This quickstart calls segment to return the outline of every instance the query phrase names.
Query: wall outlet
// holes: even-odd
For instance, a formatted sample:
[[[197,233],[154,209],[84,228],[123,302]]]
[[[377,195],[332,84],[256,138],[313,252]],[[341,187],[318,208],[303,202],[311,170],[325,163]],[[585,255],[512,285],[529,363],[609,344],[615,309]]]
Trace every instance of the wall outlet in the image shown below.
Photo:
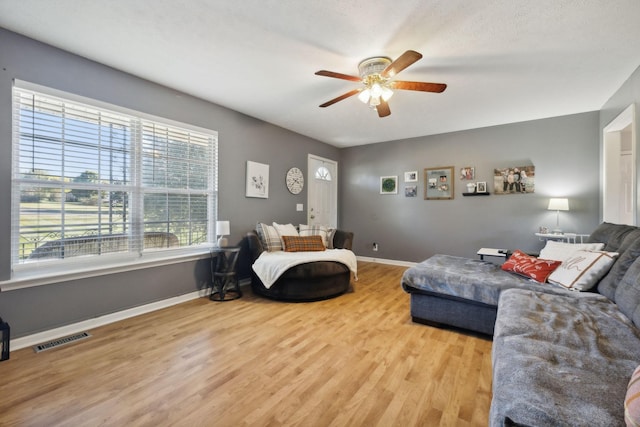
[[[299,211],[300,212],[304,210],[303,205],[304,204],[296,204],[296,211]]]
[[[378,244],[374,242],[372,246],[372,250],[374,251],[378,251]]]

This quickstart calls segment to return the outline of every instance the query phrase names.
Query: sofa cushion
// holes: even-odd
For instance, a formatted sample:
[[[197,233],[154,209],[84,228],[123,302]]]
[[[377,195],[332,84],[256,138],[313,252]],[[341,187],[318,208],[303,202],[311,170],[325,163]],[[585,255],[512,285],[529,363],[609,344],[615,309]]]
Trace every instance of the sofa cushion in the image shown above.
[[[573,255],[577,251],[582,250],[601,251],[604,247],[604,243],[575,243],[560,242],[549,240],[546,243],[544,248],[540,251],[539,258],[552,260],[563,261]]]
[[[640,325],[640,258],[637,258],[631,265],[623,277],[615,291],[615,296],[614,300],[622,312],[632,320],[636,325]]]
[[[634,232],[629,233],[623,242],[619,250],[620,254],[607,274],[602,278],[598,284],[598,292],[610,299],[615,301],[615,297],[616,289],[628,269],[631,265],[640,255],[640,229],[638,233]]]
[[[288,236],[286,235],[282,237],[284,245],[284,250],[287,252],[296,252],[319,251],[324,251],[325,249],[321,236],[317,235],[307,236]]]
[[[603,222],[592,232],[588,240],[588,243],[599,242],[605,243],[604,250],[608,251],[619,252],[625,237],[630,233],[637,229],[637,227],[626,225]]]
[[[621,314],[616,304],[603,296],[593,293],[572,293],[562,296],[524,290],[512,289],[501,293],[492,349],[493,373],[493,397],[490,413],[490,426],[503,426],[507,417],[519,425],[542,426],[611,426],[624,424],[624,399],[629,378],[640,362],[640,334],[628,318]]]
[[[558,268],[549,275],[548,282],[562,286],[568,289],[579,291],[586,291],[595,287],[598,282],[609,270],[613,264],[618,253],[614,252],[579,250],[574,252],[570,257],[566,258]]]
[[[528,255],[516,249],[506,262],[504,262],[501,268],[505,271],[510,271],[523,276],[531,278],[541,283],[545,283],[550,275],[563,262],[559,261],[538,258]]]
[[[640,425],[640,366],[635,369],[628,385],[624,403],[625,413],[625,421],[628,426],[636,426]]]

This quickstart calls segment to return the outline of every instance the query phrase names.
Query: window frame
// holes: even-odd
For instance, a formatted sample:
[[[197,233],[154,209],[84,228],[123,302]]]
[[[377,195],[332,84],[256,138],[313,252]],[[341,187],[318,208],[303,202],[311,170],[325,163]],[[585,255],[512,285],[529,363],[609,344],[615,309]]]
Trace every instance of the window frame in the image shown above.
[[[8,281],[0,282],[0,291],[44,284],[129,270],[204,258],[208,255],[215,238],[215,222],[217,218],[219,170],[218,163],[218,132],[208,129],[156,116],[89,98],[15,79],[12,92],[12,112],[13,116],[12,137],[12,150],[11,191],[12,195],[11,218],[11,277]],[[16,103],[17,91],[34,92],[41,95],[59,98],[68,103],[78,104],[112,113],[134,117],[137,135],[130,144],[130,149],[137,151],[135,161],[140,165],[142,161],[141,153],[144,140],[142,134],[145,122],[151,122],[163,126],[200,134],[207,136],[210,143],[212,163],[209,167],[207,188],[199,191],[207,196],[206,241],[201,244],[157,250],[139,250],[75,257],[37,262],[19,263],[20,212],[20,188],[21,180],[16,178],[19,162],[19,155],[16,151],[19,131]],[[142,170],[136,167],[136,177],[128,187],[135,187],[132,204],[141,208],[145,195],[154,192],[155,188],[144,187],[141,182]],[[135,212],[136,208],[131,207],[131,216],[139,216],[132,219],[131,228],[144,229],[145,222],[140,211]],[[169,196],[173,189],[165,184],[164,190]],[[142,238],[142,234],[138,232],[138,238]]]

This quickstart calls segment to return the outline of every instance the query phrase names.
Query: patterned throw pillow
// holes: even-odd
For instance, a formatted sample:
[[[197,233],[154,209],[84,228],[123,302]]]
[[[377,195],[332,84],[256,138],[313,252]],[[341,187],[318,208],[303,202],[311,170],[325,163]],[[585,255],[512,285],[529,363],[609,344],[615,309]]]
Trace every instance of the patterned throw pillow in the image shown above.
[[[264,248],[269,252],[278,251],[282,251],[282,243],[280,237],[278,233],[274,227],[267,224],[262,223],[258,223],[256,227],[256,231],[259,237]]]
[[[580,291],[587,291],[594,287],[598,282],[609,270],[619,253],[613,252],[607,252],[579,250],[563,261],[561,265],[549,276],[548,281],[551,283],[562,286],[568,289]]]
[[[282,236],[283,242],[284,240],[285,251],[290,252],[315,251],[324,251],[325,249],[321,236],[317,235],[311,236]]]
[[[505,271],[510,271],[533,279],[541,283],[545,283],[550,274],[563,262],[537,258],[526,254],[518,250],[515,250],[508,260],[500,267]]]
[[[635,369],[629,382],[624,402],[625,414],[625,422],[627,426],[640,426],[640,366]]]
[[[328,227],[321,225],[313,225],[299,224],[299,236],[308,236],[317,235],[321,236],[323,243],[325,247],[330,248],[328,237],[329,237],[329,231]]]

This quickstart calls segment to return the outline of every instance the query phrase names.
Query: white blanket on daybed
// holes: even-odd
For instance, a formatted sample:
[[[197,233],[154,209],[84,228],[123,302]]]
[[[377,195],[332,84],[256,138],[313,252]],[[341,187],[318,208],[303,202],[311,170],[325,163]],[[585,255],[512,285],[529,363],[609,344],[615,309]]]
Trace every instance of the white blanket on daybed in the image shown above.
[[[270,252],[264,251],[253,264],[252,268],[267,289],[270,288],[277,279],[290,268],[297,265],[318,261],[334,261],[339,262],[345,265],[353,272],[357,279],[357,262],[355,254],[351,250],[345,249],[328,249],[324,251],[294,252],[276,251]]]

